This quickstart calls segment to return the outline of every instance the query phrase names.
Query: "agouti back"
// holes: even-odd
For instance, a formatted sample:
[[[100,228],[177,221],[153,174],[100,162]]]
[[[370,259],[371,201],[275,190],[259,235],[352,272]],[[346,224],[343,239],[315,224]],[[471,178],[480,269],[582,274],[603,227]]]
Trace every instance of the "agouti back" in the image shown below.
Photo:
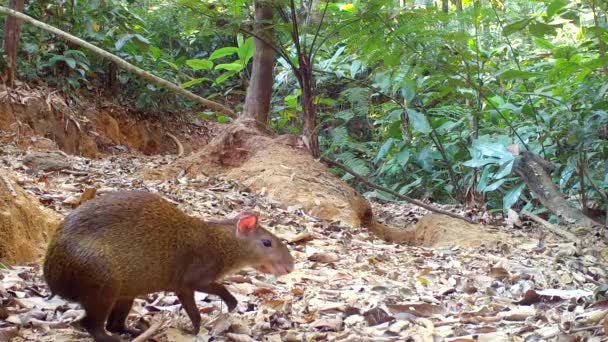
[[[227,274],[249,266],[279,276],[291,272],[294,267],[294,261],[287,247],[274,235],[258,225],[256,215],[246,214],[236,219],[217,222],[207,222],[187,215],[169,202],[157,195],[142,191],[125,191],[109,193],[86,202],[67,216],[50,241],[44,264],[44,276],[53,294],[78,302],[85,308],[86,316],[80,324],[98,341],[108,342],[120,341],[105,331],[104,324],[110,332],[136,334],[140,332],[126,327],[125,322],[135,297],[159,291],[172,291],[176,293],[193,324],[195,335],[199,331],[201,318],[194,300],[194,292],[199,291],[220,296],[232,312],[238,302],[218,280]]]

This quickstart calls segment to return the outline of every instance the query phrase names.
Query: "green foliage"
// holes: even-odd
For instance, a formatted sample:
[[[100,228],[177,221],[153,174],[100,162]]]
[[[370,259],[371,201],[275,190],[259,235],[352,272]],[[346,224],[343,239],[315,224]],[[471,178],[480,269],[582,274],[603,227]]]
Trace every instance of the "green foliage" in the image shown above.
[[[554,0],[493,2],[465,1],[462,13],[451,7],[447,13],[430,1],[424,7],[413,1],[371,0],[320,2],[309,12],[308,2],[295,1],[301,45],[313,58],[315,100],[322,151],[381,185],[410,196],[444,202],[463,202],[469,190],[485,194],[487,208],[503,211],[512,208],[536,209],[528,188],[513,174],[514,150],[535,152],[556,165],[555,181],[568,197],[583,197],[601,203],[600,192],[608,192],[608,84],[608,33],[605,15],[608,5],[604,2]],[[183,87],[209,98],[233,95],[242,101],[254,49],[254,38],[246,33],[252,29],[253,2],[220,0],[148,1],[144,4],[118,0],[65,3],[47,0],[27,3],[26,13],[78,36]],[[18,75],[25,80],[39,79],[66,91],[107,87],[104,80],[113,77],[106,61],[24,25]],[[301,133],[301,89],[290,64],[299,65],[293,42],[289,0],[275,2],[276,41],[288,56],[277,58],[273,90],[271,126],[277,132]],[[122,90],[112,98],[150,110],[185,108],[187,103],[120,70],[115,76]],[[219,121],[229,120],[210,112],[204,115]],[[373,191],[366,194],[389,199],[389,195]]]

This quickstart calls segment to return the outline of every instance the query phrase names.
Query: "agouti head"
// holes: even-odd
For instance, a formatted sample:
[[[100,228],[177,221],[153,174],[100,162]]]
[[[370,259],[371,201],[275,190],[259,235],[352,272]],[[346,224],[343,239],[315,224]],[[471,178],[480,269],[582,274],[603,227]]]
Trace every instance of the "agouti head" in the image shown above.
[[[259,271],[265,273],[272,274],[279,276],[292,272],[294,268],[294,260],[288,249],[283,242],[270,232],[258,225],[258,219],[256,215],[252,214],[243,214],[238,219],[235,232],[237,238],[241,240],[245,245],[246,250],[251,254],[247,263]]]

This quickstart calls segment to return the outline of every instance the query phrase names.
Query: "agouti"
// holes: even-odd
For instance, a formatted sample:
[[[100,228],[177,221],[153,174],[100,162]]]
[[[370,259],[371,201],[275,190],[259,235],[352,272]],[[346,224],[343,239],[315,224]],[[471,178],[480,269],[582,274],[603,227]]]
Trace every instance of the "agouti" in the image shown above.
[[[236,219],[216,222],[202,220],[185,214],[169,202],[157,195],[143,191],[125,191],[108,193],[87,202],[69,214],[54,234],[49,244],[44,263],[44,276],[52,293],[81,304],[87,313],[81,324],[93,337],[95,341],[114,342],[119,340],[106,332],[105,328],[111,332],[135,335],[141,332],[127,328],[125,322],[135,297],[159,291],[174,291],[194,326],[194,335],[199,333],[201,318],[194,300],[194,292],[198,291],[219,296],[231,312],[237,305],[237,300],[219,281],[224,275],[248,267],[253,267],[262,272],[280,276],[291,272],[294,267],[294,260],[288,249],[279,238],[258,225],[257,215],[245,214]]]

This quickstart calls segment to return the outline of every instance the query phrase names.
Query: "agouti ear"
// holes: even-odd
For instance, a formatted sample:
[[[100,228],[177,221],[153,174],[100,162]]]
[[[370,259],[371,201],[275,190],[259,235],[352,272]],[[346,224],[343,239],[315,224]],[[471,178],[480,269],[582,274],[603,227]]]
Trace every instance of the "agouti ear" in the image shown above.
[[[248,233],[254,230],[257,225],[257,216],[251,214],[247,214],[240,217],[239,216],[239,220],[237,224],[237,229],[239,233]]]

